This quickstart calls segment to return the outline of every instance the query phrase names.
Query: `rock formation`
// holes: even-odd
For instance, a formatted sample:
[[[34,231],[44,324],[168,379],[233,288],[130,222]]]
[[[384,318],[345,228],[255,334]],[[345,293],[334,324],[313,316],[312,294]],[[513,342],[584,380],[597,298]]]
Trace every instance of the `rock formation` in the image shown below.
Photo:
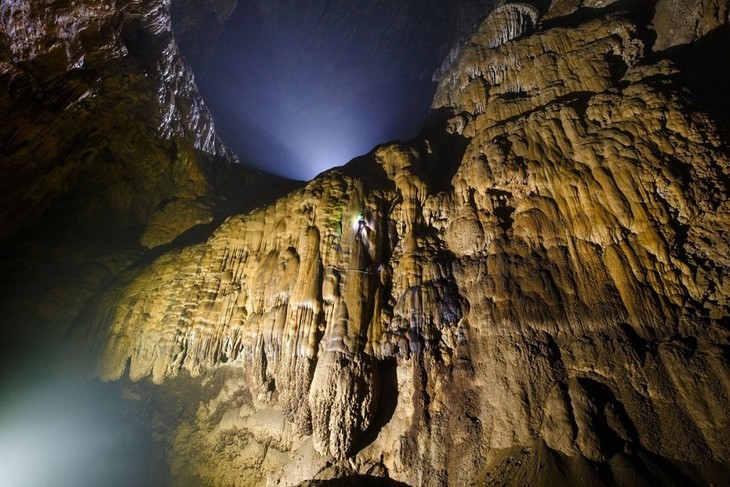
[[[120,271],[146,258],[145,249],[169,247],[176,240],[198,239],[232,212],[246,210],[276,196],[282,183],[235,164],[235,157],[216,134],[211,117],[197,90],[191,70],[180,55],[171,29],[167,2],[149,1],[110,5],[87,1],[49,2],[12,1],[0,4],[0,210],[1,278],[4,340],[10,355],[23,355],[50,339],[61,339],[90,298],[119,276]]]
[[[486,41],[486,45],[491,48],[495,48],[507,42],[520,37],[529,32],[534,27],[537,22],[539,15],[539,10],[530,4],[516,3],[510,3],[496,9],[489,15],[480,28],[480,38]]]
[[[167,5],[159,1],[133,2],[121,8],[89,2],[67,2],[49,7],[43,2],[4,2],[0,9],[0,84],[3,116],[0,178],[2,182],[2,240],[24,230],[48,210],[57,212],[60,205],[66,213],[63,220],[88,227],[145,225],[150,219],[167,219],[166,231],[153,239],[147,230],[146,246],[167,243],[194,225],[212,221],[216,201],[238,197],[221,181],[236,179],[241,186],[260,180],[260,176],[231,165],[237,158],[216,135],[210,114],[197,91],[192,72],[179,53],[171,28]],[[170,216],[172,212],[183,216],[176,225]]]
[[[189,376],[209,388],[209,395],[188,398],[195,413],[165,426],[164,435],[172,470],[183,485],[192,476],[209,485],[321,485],[329,479],[389,479],[411,485],[655,485],[723,482],[730,458],[730,371],[728,367],[730,299],[730,158],[726,122],[699,109],[666,48],[674,42],[688,42],[727,22],[727,2],[702,2],[701,15],[680,20],[680,5],[660,0],[648,15],[645,2],[588,2],[557,0],[550,6],[509,3],[492,11],[439,80],[430,121],[416,140],[383,144],[369,154],[327,172],[268,205],[227,218],[206,241],[177,248],[125,270],[81,313],[72,335],[80,350],[91,351],[97,374],[108,382],[128,377],[170,388]],[[163,138],[187,127],[164,114]],[[696,22],[685,40],[672,37],[671,29],[685,29],[687,22]],[[184,206],[166,206],[172,215],[189,214]],[[195,138],[201,149],[214,147]]]

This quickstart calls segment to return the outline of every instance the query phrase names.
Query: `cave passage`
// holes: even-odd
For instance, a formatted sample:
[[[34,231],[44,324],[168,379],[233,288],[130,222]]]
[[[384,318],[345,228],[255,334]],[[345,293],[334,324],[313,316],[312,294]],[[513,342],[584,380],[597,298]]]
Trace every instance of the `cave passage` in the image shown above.
[[[334,2],[326,0],[314,0],[306,2],[240,2],[223,28],[211,60],[199,60],[185,52],[186,43],[181,43],[182,52],[191,62],[201,94],[212,112],[219,135],[237,153],[243,164],[293,179],[308,179],[329,168],[340,165],[384,142],[397,139],[403,140],[416,136],[427,115],[435,87],[432,77],[447,36],[448,14],[442,2],[375,2]]]

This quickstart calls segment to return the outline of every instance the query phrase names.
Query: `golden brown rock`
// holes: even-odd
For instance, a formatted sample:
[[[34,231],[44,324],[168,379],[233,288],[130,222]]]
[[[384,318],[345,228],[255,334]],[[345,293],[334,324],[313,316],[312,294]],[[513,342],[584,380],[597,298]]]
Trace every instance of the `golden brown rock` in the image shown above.
[[[101,298],[84,337],[89,350],[99,350],[98,373],[104,380],[152,378],[155,383],[176,381],[186,372],[202,381],[219,372],[231,377],[213,400],[198,403],[196,417],[175,426],[168,436],[174,468],[216,485],[293,485],[308,479],[372,473],[415,485],[600,481],[593,464],[619,483],[667,482],[656,465],[692,465],[694,470],[677,468],[677,482],[710,482],[713,464],[727,465],[730,391],[728,317],[730,313],[730,209],[728,185],[730,158],[721,127],[697,107],[678,83],[677,68],[665,60],[646,58],[645,31],[630,14],[600,11],[610,2],[557,2],[541,27],[529,6],[505,7],[489,17],[441,80],[433,105],[444,118],[440,128],[408,143],[389,143],[341,168],[330,170],[296,191],[250,213],[229,217],[206,242],[165,253],[149,265],[133,269]],[[167,242],[175,232],[150,224],[149,247]]]

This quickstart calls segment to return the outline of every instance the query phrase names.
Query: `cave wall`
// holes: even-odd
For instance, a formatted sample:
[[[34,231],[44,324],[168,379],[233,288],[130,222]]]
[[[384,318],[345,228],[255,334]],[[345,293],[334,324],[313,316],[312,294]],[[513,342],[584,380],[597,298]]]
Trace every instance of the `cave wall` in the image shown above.
[[[51,223],[61,218],[66,224],[87,227],[130,227],[144,224],[166,212],[165,206],[176,205],[182,220],[169,233],[147,239],[150,246],[168,242],[194,224],[210,221],[215,199],[240,198],[220,181],[235,178],[242,187],[259,177],[235,167],[236,157],[216,135],[212,118],[198,92],[191,69],[181,56],[171,29],[169,3],[153,1],[115,5],[93,2],[5,2],[0,9],[0,81],[3,118],[1,158],[3,241],[33,226],[34,222],[49,210]]]
[[[242,167],[216,133],[211,116],[197,90],[192,71],[180,54],[170,24],[169,3],[156,1],[112,3],[84,1],[54,2],[13,1],[0,4],[0,224],[0,278],[4,363],[10,368],[17,357],[32,361],[36,354],[56,353],[56,342],[63,339],[79,313],[99,291],[119,277],[124,269],[135,265],[179,239],[187,241],[203,238],[227,215],[250,208],[282,193],[293,185]]]
[[[582,474],[609,483],[630,471],[638,483],[702,482],[705,470],[659,474],[651,461],[720,466],[728,461],[726,405],[730,394],[727,363],[728,271],[728,148],[717,121],[695,108],[669,59],[648,58],[653,46],[642,6],[606,5],[577,6],[540,24],[541,9],[526,3],[499,6],[479,27],[438,85],[431,130],[410,142],[386,144],[339,169],[330,170],[268,207],[228,219],[207,242],[162,257],[104,299],[117,310],[92,319],[103,350],[98,360],[100,377],[114,381],[123,375],[162,383],[182,374],[203,377],[215,370],[240,370],[215,399],[201,403],[198,415],[170,442],[173,455],[188,455],[195,475],[210,483],[256,484],[269,477],[287,485],[312,477],[374,472],[411,485],[461,485],[481,479],[579,482]],[[602,463],[603,473],[586,474],[575,462]],[[572,473],[560,473],[559,461],[572,465]],[[214,460],[222,454],[231,461],[222,466]]]
[[[3,231],[13,251],[4,258],[4,329],[31,307],[68,340],[68,352],[93,362],[96,375],[109,382],[125,377],[163,389],[191,379],[208,388],[207,394],[185,396],[193,414],[156,428],[180,486],[195,478],[207,485],[293,485],[309,480],[361,476],[416,485],[506,484],[685,484],[717,482],[727,472],[729,380],[727,355],[730,306],[727,120],[701,111],[670,51],[673,43],[697,43],[727,23],[727,2],[698,2],[694,11],[677,2],[557,1],[500,4],[477,28],[440,74],[430,122],[417,139],[386,144],[253,211],[233,214],[206,240],[164,247],[189,227],[235,211],[225,203],[234,195],[229,153],[218,139],[171,33],[167,3],[139,2],[117,7],[63,1],[52,9],[25,2],[5,3],[0,11],[3,105],[11,123],[2,127]],[[129,239],[104,248],[79,232],[68,245],[33,235],[54,226],[92,228],[124,226],[136,229]],[[71,267],[79,271],[31,291],[53,272]]]

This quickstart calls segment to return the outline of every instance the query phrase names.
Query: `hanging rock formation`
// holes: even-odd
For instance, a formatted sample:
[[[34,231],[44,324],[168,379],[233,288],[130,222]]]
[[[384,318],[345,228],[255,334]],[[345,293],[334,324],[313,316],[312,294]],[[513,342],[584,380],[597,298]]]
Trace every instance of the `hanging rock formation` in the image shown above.
[[[669,48],[727,28],[727,2],[702,1],[687,19],[679,2],[610,2],[559,0],[551,2],[506,3],[491,12],[440,76],[431,119],[419,138],[388,143],[250,212],[229,216],[205,241],[170,243],[196,222],[210,221],[219,203],[212,195],[227,173],[201,154],[226,156],[170,36],[167,10],[155,2],[135,2],[120,10],[67,1],[68,20],[50,34],[31,3],[3,3],[0,20],[6,31],[0,49],[11,58],[3,64],[2,87],[26,102],[6,105],[20,131],[2,128],[4,171],[17,180],[30,208],[10,196],[2,218],[15,231],[44,208],[54,208],[62,191],[53,180],[72,185],[95,174],[76,167],[66,175],[62,162],[130,160],[148,147],[166,165],[104,167],[98,178],[113,185],[69,206],[92,223],[104,218],[142,227],[135,239],[158,253],[135,249],[101,260],[103,290],[74,298],[65,307],[44,301],[41,309],[67,309],[73,353],[88,351],[97,375],[107,381],[130,380],[185,397],[184,413],[154,419],[155,432],[165,444],[172,474],[180,485],[317,485],[346,478],[423,485],[678,485],[722,483],[730,460],[730,371],[728,366],[730,299],[730,155],[725,118],[699,106]],[[101,120],[99,131],[75,131],[94,114],[95,103],[119,109],[119,124]],[[159,110],[121,110],[129,100],[128,85]],[[104,142],[99,150],[81,157],[75,148],[83,136]],[[155,59],[146,58],[140,39],[156,42]],[[117,76],[97,78],[88,66],[101,71],[110,62]],[[39,104],[44,122],[32,123],[33,104]],[[112,136],[117,128],[135,147]],[[54,135],[35,138],[44,126]]]
[[[119,277],[122,271],[179,242],[204,238],[232,212],[246,211],[295,187],[235,164],[235,157],[216,134],[211,116],[197,91],[191,70],[180,54],[171,28],[168,2],[150,1],[115,3],[76,0],[64,2],[9,1],[0,3],[0,237],[0,280],[4,361],[14,356],[26,357],[48,344],[63,340],[80,312],[99,291]]]
[[[195,434],[171,440],[172,455],[188,454],[197,476],[210,483],[238,472],[237,486],[275,478],[286,486],[316,475],[379,474],[413,485],[463,485],[478,481],[511,482],[528,475],[537,481],[582,482],[599,478],[584,461],[603,462],[609,474],[647,483],[677,480],[657,472],[652,461],[702,466],[727,464],[730,392],[727,321],[730,314],[728,147],[716,122],[696,109],[676,81],[677,69],[667,60],[646,61],[645,29],[631,13],[593,10],[574,26],[537,24],[537,9],[517,3],[499,8],[484,21],[441,82],[433,104],[438,126],[412,142],[386,144],[341,168],[331,170],[267,207],[228,219],[207,242],[164,255],[104,296],[109,308],[95,316],[89,346],[102,346],[98,372],[105,380],[152,377],[159,384],[187,371],[193,376],[225,369],[246,378],[237,387],[250,398],[243,404],[217,399],[201,408],[202,419],[184,426]],[[230,438],[221,432],[224,425],[247,442],[230,454],[231,463],[209,463]],[[708,481],[709,470],[677,470],[678,481]],[[263,414],[281,415],[272,431],[249,418]],[[328,460],[350,459],[338,474],[327,468]],[[217,424],[208,413],[214,405],[227,411]],[[192,455],[194,441],[207,452]]]
[[[487,18],[480,28],[479,36],[485,40],[488,47],[494,48],[506,42],[521,37],[535,27],[539,16],[539,10],[532,5],[520,3],[510,3],[494,10]]]

